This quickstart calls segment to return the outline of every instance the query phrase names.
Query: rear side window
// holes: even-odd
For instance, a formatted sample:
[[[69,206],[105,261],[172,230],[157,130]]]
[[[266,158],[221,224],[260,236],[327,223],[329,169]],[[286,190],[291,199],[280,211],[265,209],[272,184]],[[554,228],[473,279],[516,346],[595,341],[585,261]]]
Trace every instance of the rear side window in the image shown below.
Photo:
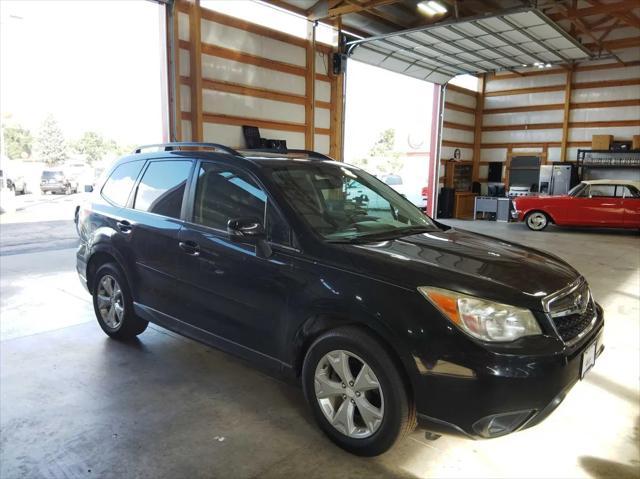
[[[115,204],[122,207],[126,205],[130,193],[144,163],[144,160],[137,160],[131,162],[125,163],[115,168],[105,183],[102,189],[102,194],[106,199]]]
[[[151,162],[145,171],[138,186],[134,204],[134,209],[179,219],[186,185],[192,164],[190,160],[157,161]]]

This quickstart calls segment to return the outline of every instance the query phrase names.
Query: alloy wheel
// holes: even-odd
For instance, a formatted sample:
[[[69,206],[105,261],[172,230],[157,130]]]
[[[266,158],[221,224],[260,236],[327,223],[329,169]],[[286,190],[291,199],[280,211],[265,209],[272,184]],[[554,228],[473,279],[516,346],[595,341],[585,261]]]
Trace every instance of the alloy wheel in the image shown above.
[[[351,438],[363,439],[372,435],[380,428],[384,415],[384,398],[381,386],[374,372],[366,362],[355,354],[345,350],[333,350],[324,355],[318,363],[315,371],[314,382],[316,398],[324,415],[331,425],[343,434]]]
[[[99,282],[97,293],[97,299],[98,309],[102,319],[107,326],[112,329],[117,329],[123,320],[124,314],[124,300],[121,288],[116,279],[109,275],[104,275]]]

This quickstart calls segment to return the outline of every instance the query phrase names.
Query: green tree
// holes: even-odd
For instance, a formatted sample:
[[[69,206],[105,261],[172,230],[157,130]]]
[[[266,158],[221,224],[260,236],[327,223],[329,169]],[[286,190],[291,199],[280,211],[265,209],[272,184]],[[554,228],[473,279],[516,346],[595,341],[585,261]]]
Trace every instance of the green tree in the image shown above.
[[[89,163],[92,164],[102,159],[106,152],[113,148],[113,145],[108,142],[99,134],[92,131],[84,133],[80,139],[73,143],[73,150],[78,153],[85,155]]]
[[[33,144],[33,138],[30,131],[18,125],[3,125],[3,133],[6,155],[11,159],[20,159],[27,158],[31,155]]]
[[[376,160],[379,169],[385,173],[398,173],[402,167],[402,162],[400,158],[400,153],[394,151],[395,143],[395,129],[391,128],[381,131],[380,135],[369,152],[369,156]]]
[[[40,160],[51,166],[65,161],[68,157],[67,150],[67,146],[62,131],[53,115],[48,115],[44,121],[38,135],[35,149]]]

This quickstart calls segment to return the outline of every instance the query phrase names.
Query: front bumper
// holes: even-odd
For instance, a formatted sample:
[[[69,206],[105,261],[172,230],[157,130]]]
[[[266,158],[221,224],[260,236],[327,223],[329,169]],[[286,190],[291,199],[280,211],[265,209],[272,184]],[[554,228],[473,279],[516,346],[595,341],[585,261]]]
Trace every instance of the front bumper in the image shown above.
[[[419,427],[433,432],[460,435],[472,438],[486,438],[497,437],[538,424],[550,414],[562,401],[571,388],[580,380],[583,352],[596,342],[596,358],[603,350],[603,310],[598,306],[598,319],[595,327],[580,343],[557,354],[529,356],[496,355],[490,364],[468,368],[450,364],[440,364],[419,377],[414,383]]]

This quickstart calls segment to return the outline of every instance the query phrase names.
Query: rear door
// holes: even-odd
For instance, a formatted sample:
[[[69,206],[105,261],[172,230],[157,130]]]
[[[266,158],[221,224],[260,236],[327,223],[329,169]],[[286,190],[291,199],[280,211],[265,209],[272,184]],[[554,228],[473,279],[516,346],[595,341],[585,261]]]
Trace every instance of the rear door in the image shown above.
[[[624,215],[624,226],[629,227],[640,228],[640,193],[634,186],[619,186],[623,197]]]
[[[176,293],[176,272],[178,249],[178,234],[183,223],[181,219],[187,182],[194,163],[192,160],[159,159],[149,161],[134,189],[125,219],[119,223],[126,236],[129,255],[135,266],[134,296],[138,302],[157,311],[174,316],[178,315],[180,300]]]
[[[286,312],[288,294],[298,286],[293,276],[294,263],[297,250],[293,247],[291,230],[259,182],[244,169],[220,162],[202,161],[198,167],[192,187],[193,207],[190,218],[178,236],[183,249],[179,254],[179,271],[183,310],[180,317],[183,321],[227,340],[271,357],[277,357]],[[267,258],[258,256],[254,245],[231,242],[226,227],[230,218],[251,217],[260,219],[266,230],[274,254]]]

